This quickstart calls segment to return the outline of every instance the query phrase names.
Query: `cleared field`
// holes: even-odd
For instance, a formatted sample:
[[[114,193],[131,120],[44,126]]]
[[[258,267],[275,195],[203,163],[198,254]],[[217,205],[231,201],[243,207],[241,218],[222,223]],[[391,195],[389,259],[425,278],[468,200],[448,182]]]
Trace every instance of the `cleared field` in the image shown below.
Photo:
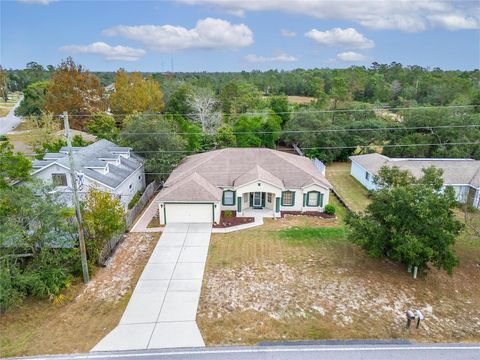
[[[328,165],[326,171],[326,176],[334,188],[353,211],[362,211],[365,209],[369,202],[367,189],[362,186],[357,180],[350,175],[350,162],[336,162]]]
[[[459,238],[455,249],[461,261],[452,278],[443,272],[433,270],[414,281],[404,267],[386,260],[372,259],[346,239],[341,220],[334,222],[302,216],[290,216],[279,220],[267,220],[264,226],[232,234],[213,234],[209,254],[197,319],[204,338],[208,345],[240,344],[254,344],[262,341],[312,339],[367,339],[404,338],[419,341],[480,341],[480,336],[480,243],[473,233],[464,233]],[[409,308],[421,309],[426,317],[419,330],[405,328],[404,312]]]
[[[0,353],[2,357],[44,354],[87,352],[102,338],[116,326],[121,317],[130,297],[132,291],[159,237],[158,234],[146,234],[137,233],[129,235],[119,246],[115,254],[106,267],[98,270],[95,275],[87,286],[77,282],[65,292],[65,301],[60,304],[54,304],[48,300],[28,300],[20,307],[0,316]]]
[[[3,117],[7,115],[14,106],[21,96],[21,92],[15,92],[8,95],[8,101],[3,100],[5,99],[0,99],[0,117]]]

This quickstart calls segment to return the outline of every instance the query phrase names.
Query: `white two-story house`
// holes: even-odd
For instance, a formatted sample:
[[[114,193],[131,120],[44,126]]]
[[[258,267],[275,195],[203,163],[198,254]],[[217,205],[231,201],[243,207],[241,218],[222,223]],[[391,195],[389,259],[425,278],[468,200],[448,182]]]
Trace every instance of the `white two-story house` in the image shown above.
[[[104,191],[112,193],[119,198],[126,209],[130,201],[137,192],[145,190],[145,179],[143,159],[137,155],[132,153],[130,148],[122,147],[103,139],[85,147],[76,147],[72,148],[74,160],[76,178],[80,199],[84,196],[92,186]],[[70,164],[68,154],[68,150],[65,146],[57,153],[46,153],[43,160],[33,160],[33,171],[32,176],[55,185],[55,191],[62,192],[67,203],[72,205],[72,186],[70,174]]]

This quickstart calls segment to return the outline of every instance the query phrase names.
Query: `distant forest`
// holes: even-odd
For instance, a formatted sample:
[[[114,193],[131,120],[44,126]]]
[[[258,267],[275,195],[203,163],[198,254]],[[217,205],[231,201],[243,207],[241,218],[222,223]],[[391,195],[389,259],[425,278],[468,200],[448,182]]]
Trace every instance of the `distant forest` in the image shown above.
[[[132,148],[146,158],[146,170],[164,179],[186,154],[228,147],[275,147],[297,145],[309,157],[315,157],[326,163],[334,161],[346,161],[350,155],[376,151],[394,157],[451,157],[480,159],[480,71],[448,71],[396,64],[373,64],[368,68],[355,66],[344,69],[313,69],[309,70],[195,73],[147,73],[119,71],[115,72],[90,72],[69,58],[57,67],[29,63],[25,69],[3,71],[7,92],[23,91],[24,99],[16,111],[16,115],[33,118],[43,128],[64,111],[68,111],[72,127]],[[36,150],[40,156],[46,151],[51,152],[63,144],[44,141]]]
[[[372,63],[370,67],[353,66],[345,69],[297,69],[290,71],[278,71],[278,70],[242,72],[209,72],[141,73],[145,76],[151,75],[160,85],[167,97],[175,83],[185,82],[198,87],[209,87],[218,95],[227,84],[233,81],[252,84],[264,95],[277,95],[318,97],[331,96],[335,88],[335,80],[339,78],[345,80],[350,99],[354,101],[387,104],[391,106],[415,106],[416,104],[429,105],[471,104],[474,98],[478,96],[480,85],[480,71],[476,69],[471,71],[446,71],[438,68],[430,69],[419,66],[404,66],[395,62],[389,64]],[[32,61],[22,70],[7,70],[7,86],[10,91],[21,91],[31,83],[50,79],[56,68],[51,65],[45,67]],[[115,82],[115,72],[91,72],[99,78],[101,85],[106,86]]]

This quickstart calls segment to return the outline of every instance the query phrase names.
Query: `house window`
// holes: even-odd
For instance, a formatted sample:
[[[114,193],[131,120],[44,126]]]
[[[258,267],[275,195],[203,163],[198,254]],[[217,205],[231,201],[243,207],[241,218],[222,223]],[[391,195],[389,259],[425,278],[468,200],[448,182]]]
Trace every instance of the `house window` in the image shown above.
[[[267,193],[267,200],[270,204],[272,201],[272,193]]]
[[[235,205],[235,192],[233,191],[224,191],[223,196],[223,205],[231,205],[229,206]]]
[[[55,186],[67,186],[67,178],[66,174],[59,174],[56,173],[52,174],[52,181]]]
[[[368,182],[370,179],[370,175],[367,171],[365,174],[365,178]]]
[[[318,206],[319,202],[319,193],[317,192],[309,192],[307,195],[307,205],[311,207],[314,207]]]
[[[132,184],[130,184],[129,187],[129,189],[132,189]]]
[[[293,206],[294,204],[294,192],[290,191],[286,191],[282,193],[282,206]]]
[[[141,174],[138,178],[139,179],[143,178],[142,177]]]

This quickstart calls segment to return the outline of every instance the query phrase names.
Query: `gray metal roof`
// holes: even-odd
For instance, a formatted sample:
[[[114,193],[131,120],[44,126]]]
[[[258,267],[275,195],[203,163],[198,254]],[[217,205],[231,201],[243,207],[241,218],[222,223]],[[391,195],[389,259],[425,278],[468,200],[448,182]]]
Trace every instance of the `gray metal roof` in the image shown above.
[[[443,170],[443,180],[446,185],[470,185],[477,188],[480,187],[480,161],[471,159],[462,159],[420,158],[416,159],[408,158],[392,158],[376,153],[362,155],[352,156],[350,158],[372,174],[376,175],[382,166],[398,167],[403,170],[408,170],[416,177],[421,177],[423,173],[422,169],[434,166]]]
[[[118,146],[107,140],[103,139],[85,147],[75,148],[73,152],[75,166],[75,170],[84,174],[88,177],[111,188],[115,188],[119,185],[139,167],[143,163],[143,159],[139,156],[131,153],[129,158],[122,157],[119,165],[113,164],[101,159],[117,159],[120,153],[127,153],[131,149]],[[45,167],[53,163],[58,164],[67,168],[70,168],[69,160],[68,156],[64,156],[55,160],[49,160],[48,164],[43,160],[35,160],[32,167],[39,169],[34,172],[40,171]],[[109,173],[103,174],[91,168],[104,168],[108,165]],[[63,153],[68,152],[68,148],[65,147],[60,150]]]

